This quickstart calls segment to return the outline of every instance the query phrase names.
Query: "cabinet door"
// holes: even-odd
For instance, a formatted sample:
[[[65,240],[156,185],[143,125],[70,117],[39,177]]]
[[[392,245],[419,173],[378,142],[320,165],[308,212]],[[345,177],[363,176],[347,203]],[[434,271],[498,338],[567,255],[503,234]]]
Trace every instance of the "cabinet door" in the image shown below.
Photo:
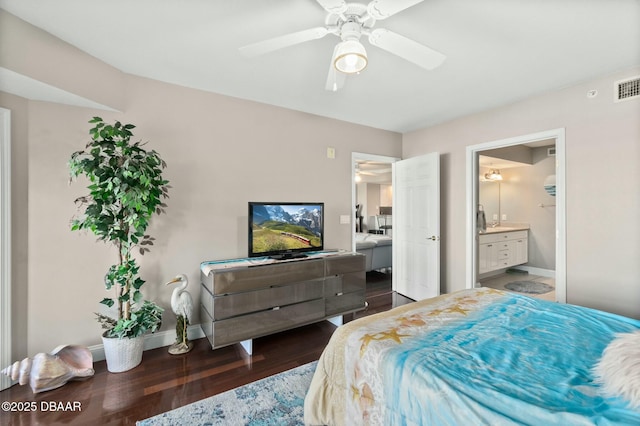
[[[487,244],[479,244],[478,249],[478,272],[481,273],[488,272],[488,261]]]
[[[515,247],[514,264],[522,264],[528,262],[528,238],[521,238],[516,240],[515,241]]]
[[[489,243],[485,244],[479,244],[479,273],[489,272],[498,268],[499,264],[498,251],[498,243]]]
[[[500,261],[499,252],[500,246],[496,243],[490,243],[488,248],[489,260],[489,269],[492,270],[498,269],[500,266]]]

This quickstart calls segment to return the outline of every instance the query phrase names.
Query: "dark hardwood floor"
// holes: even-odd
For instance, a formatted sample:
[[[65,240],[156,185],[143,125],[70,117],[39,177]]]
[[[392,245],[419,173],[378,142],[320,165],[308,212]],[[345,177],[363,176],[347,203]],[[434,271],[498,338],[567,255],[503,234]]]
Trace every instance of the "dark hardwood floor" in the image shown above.
[[[0,393],[3,409],[0,413],[0,425],[133,425],[138,421],[295,367],[317,360],[335,329],[331,323],[325,321],[253,340],[253,356],[247,356],[238,344],[212,351],[206,339],[196,339],[194,349],[188,354],[176,356],[168,354],[166,347],[145,351],[142,362],[138,367],[123,373],[108,373],[104,361],[94,362],[95,375],[84,381],[70,382],[58,389],[34,395],[28,385],[16,385]],[[396,305],[412,301],[391,292],[390,274],[367,273],[367,310],[355,314],[356,318],[387,310]],[[7,401],[15,411],[5,411]],[[347,315],[345,321],[351,320],[352,315]]]

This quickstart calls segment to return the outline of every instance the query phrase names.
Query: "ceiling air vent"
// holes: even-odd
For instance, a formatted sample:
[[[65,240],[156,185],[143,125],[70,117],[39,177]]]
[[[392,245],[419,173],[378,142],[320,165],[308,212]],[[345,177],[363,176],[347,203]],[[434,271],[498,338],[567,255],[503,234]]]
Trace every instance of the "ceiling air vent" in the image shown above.
[[[617,102],[640,98],[640,76],[630,78],[626,79],[615,82],[614,90],[615,94],[615,102]]]

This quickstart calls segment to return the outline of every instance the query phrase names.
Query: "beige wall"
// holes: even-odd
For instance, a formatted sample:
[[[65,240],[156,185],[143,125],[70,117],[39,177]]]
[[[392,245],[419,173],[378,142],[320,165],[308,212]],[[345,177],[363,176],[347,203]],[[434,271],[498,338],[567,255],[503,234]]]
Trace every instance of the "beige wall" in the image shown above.
[[[533,149],[533,165],[505,169],[501,171],[504,179],[500,184],[501,197],[500,212],[507,215],[507,222],[523,222],[529,224],[530,228],[528,234],[528,266],[550,270],[556,270],[555,230],[556,226],[555,215],[557,210],[551,205],[556,204],[556,199],[545,192],[543,184],[546,177],[555,173],[555,163],[556,157],[546,155],[546,147]],[[539,207],[540,203],[549,207]]]
[[[16,311],[27,312],[27,331],[28,353],[47,351],[64,342],[90,345],[99,343],[100,330],[93,313],[100,309],[99,300],[106,296],[102,281],[108,266],[116,260],[114,248],[95,241],[95,236],[69,231],[69,220],[76,211],[72,200],[85,193],[85,182],[68,183],[67,161],[72,152],[82,148],[88,139],[89,119],[96,114],[108,120],[117,119],[136,124],[135,135],[161,154],[168,164],[166,175],[172,186],[167,214],[155,217],[149,231],[157,240],[151,252],[141,258],[141,275],[146,281],[145,296],[167,308],[163,330],[172,330],[176,322],[169,308],[171,289],[161,285],[178,273],[187,273],[196,306],[199,301],[199,265],[201,261],[247,256],[247,202],[251,200],[274,201],[323,201],[326,205],[325,247],[350,249],[352,226],[339,224],[339,215],[351,215],[351,151],[396,156],[400,155],[400,135],[329,119],[128,76],[128,107],[126,113],[118,114],[42,102],[28,102],[28,139],[13,142],[28,144],[28,208],[21,211],[28,216],[28,280],[13,284],[28,288],[28,302],[16,305]],[[326,158],[326,146],[336,147],[336,159]],[[15,208],[26,207],[23,200]]]
[[[567,302],[608,310],[640,319],[640,286],[637,281],[640,274],[640,156],[640,100],[613,103],[613,87],[616,80],[640,74],[640,69],[636,68],[526,100],[509,106],[477,114],[403,135],[403,159],[434,151],[441,153],[441,194],[442,288],[449,291],[465,288],[466,200],[466,146],[559,128],[566,128],[567,260]],[[595,88],[599,93],[596,98],[587,99],[586,92]]]
[[[19,340],[27,342],[20,352],[48,351],[62,343],[99,344],[100,329],[92,314],[100,309],[99,300],[106,296],[102,280],[109,265],[115,261],[116,254],[112,247],[96,242],[94,236],[69,231],[69,220],[76,211],[72,200],[86,192],[84,182],[68,183],[67,161],[72,152],[82,148],[88,139],[89,119],[94,115],[136,124],[135,135],[161,154],[168,164],[166,175],[172,186],[167,214],[155,217],[149,231],[157,239],[152,251],[141,259],[141,275],[147,282],[144,295],[167,308],[163,330],[172,330],[176,322],[169,309],[170,289],[162,284],[178,273],[187,273],[196,306],[199,301],[199,263],[207,260],[247,256],[247,204],[248,200],[279,201],[322,201],[326,203],[326,247],[349,249],[351,244],[351,226],[339,224],[339,215],[351,215],[351,153],[355,151],[390,156],[400,156],[401,135],[256,103],[198,91],[126,75],[127,111],[120,114],[43,102],[21,101],[26,108],[13,114],[14,128],[28,122],[28,130],[13,142],[20,145],[14,152],[28,154],[28,167],[14,163],[14,175],[28,171],[28,176],[14,176],[15,198],[29,196],[14,203],[14,230],[21,220],[28,219],[28,280],[25,274],[13,283],[15,294],[28,293],[27,300],[16,300],[15,312],[26,312],[26,321],[15,322],[16,330],[26,322],[27,333],[21,333]],[[336,147],[336,159],[326,158],[326,146]],[[8,95],[0,98],[2,107],[12,108]],[[15,233],[18,239],[25,238],[26,229]],[[21,186],[28,182],[28,192]]]

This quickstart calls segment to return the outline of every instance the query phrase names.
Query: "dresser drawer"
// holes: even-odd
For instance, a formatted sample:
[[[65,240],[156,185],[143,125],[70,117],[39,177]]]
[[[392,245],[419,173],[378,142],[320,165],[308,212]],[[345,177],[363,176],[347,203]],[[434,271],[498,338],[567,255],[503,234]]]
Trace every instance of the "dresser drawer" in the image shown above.
[[[363,271],[365,267],[365,256],[361,254],[353,254],[348,256],[330,257],[326,258],[326,269],[325,274],[326,276],[337,275],[360,271]]]
[[[523,238],[527,238],[528,234],[528,231],[524,230],[520,230],[522,231],[513,231],[501,233],[496,234],[499,238],[500,241],[517,239]]]
[[[263,289],[276,285],[285,285],[315,279],[323,279],[325,266],[323,259],[312,259],[257,266],[240,269],[233,269],[221,272],[211,273],[203,278],[203,283],[210,293],[219,295]]]
[[[498,234],[480,234],[478,240],[480,244],[494,243],[495,242],[499,241]]]
[[[213,347],[213,319],[201,303],[200,308],[200,325],[203,332],[206,337],[209,341]]]
[[[345,293],[328,297],[325,298],[326,304],[325,306],[326,316],[330,317],[331,316],[351,311],[361,310],[365,308],[365,290],[349,293]]]
[[[323,299],[319,299],[311,301],[300,303],[279,308],[240,316],[218,321],[211,322],[212,328],[213,348],[224,346],[241,341],[260,337],[275,332],[285,330],[316,321],[324,318],[325,303]]]
[[[347,275],[327,277],[325,280],[325,284],[324,293],[325,297],[334,296],[338,294],[364,290],[366,287],[366,279],[365,275],[362,271],[361,273],[345,274]]]
[[[510,231],[493,233],[485,234],[480,234],[478,240],[480,244],[491,243],[510,240],[526,238],[528,237],[528,230],[520,230],[518,231]]]
[[[269,288],[247,292],[229,294],[222,296],[213,296],[205,287],[201,293],[201,301],[214,320],[219,320],[248,313],[270,309],[276,306],[280,306],[289,305],[305,301],[322,298],[323,296],[323,279],[317,279],[286,286],[274,286]]]

